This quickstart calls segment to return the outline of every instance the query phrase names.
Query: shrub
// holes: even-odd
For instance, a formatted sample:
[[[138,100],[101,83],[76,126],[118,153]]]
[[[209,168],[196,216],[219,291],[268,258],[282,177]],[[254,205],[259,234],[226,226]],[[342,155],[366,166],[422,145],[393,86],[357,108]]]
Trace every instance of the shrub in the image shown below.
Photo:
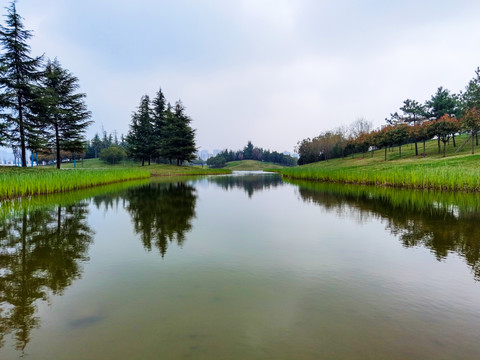
[[[113,145],[108,148],[101,150],[99,156],[101,160],[110,164],[115,164],[120,162],[126,158],[126,154],[125,150],[121,147],[116,145]]]

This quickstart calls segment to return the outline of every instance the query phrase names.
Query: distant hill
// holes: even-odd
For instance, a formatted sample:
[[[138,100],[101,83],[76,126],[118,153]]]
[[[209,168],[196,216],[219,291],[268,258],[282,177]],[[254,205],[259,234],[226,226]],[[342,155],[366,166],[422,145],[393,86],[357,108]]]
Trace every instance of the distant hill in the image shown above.
[[[240,161],[234,161],[226,163],[225,168],[234,171],[259,171],[267,169],[282,169],[283,166],[272,163],[253,160],[242,160]]]

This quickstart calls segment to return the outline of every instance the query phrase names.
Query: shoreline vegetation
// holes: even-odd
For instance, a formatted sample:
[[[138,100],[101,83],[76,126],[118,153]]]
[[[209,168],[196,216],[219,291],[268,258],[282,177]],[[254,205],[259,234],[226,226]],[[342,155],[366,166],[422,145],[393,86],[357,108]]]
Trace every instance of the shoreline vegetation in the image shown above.
[[[403,146],[402,158],[396,158],[393,152],[389,151],[390,161],[384,161],[383,150],[370,151],[363,154],[355,154],[347,159],[337,159],[309,164],[294,168],[286,168],[272,171],[280,173],[285,178],[290,179],[347,184],[370,185],[386,187],[399,187],[403,188],[448,191],[480,192],[480,155],[471,155],[463,153],[457,154],[455,148],[451,148],[450,152],[446,158],[434,151],[437,141],[432,140],[427,143],[427,154],[433,155],[421,156],[416,156],[411,144]],[[459,140],[466,136],[459,136]]]
[[[63,170],[44,167],[25,168],[13,167],[0,167],[0,200],[10,199],[35,195],[42,195],[58,193],[81,189],[86,189],[99,186],[134,180],[148,179],[152,177],[187,176],[226,174],[231,173],[231,170],[219,169],[211,169],[188,166],[162,165],[155,165],[141,167],[133,162],[127,162],[123,164],[102,166],[100,161],[85,161],[82,169],[81,164],[77,164],[77,169],[67,165]]]
[[[227,162],[223,169],[234,171],[263,171],[266,169],[275,169],[279,170],[284,168],[284,166],[270,162],[265,162],[253,160],[243,160],[239,161],[235,161]]]

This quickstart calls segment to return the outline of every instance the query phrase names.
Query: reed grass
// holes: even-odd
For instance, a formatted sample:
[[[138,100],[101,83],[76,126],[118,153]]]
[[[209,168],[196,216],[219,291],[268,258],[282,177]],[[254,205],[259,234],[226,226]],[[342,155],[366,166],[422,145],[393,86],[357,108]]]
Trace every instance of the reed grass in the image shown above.
[[[150,172],[140,169],[109,169],[95,170],[91,169],[75,170],[59,170],[39,168],[29,168],[25,169],[15,168],[2,168],[0,171],[0,199],[4,199],[43,194],[49,194],[62,192],[125,181],[129,180],[150,178]]]
[[[293,168],[287,168],[272,171],[281,173],[285,178],[351,184],[357,184],[394,187],[403,187],[413,189],[432,189],[439,190],[476,192],[480,191],[480,155],[471,155],[465,149],[457,155],[455,147],[450,146],[447,151],[447,157],[443,158],[443,154],[438,154],[436,140],[427,142],[427,156],[415,156],[414,148],[411,144],[403,146],[402,158],[398,157],[398,152],[389,151],[389,161],[384,161],[384,150],[370,152],[363,154],[355,154],[344,159],[337,159],[310,164]],[[458,145],[467,138],[463,135],[457,138]]]
[[[382,186],[405,187],[419,189],[453,190],[472,191],[480,191],[480,168],[476,169],[457,168],[447,167],[436,167],[417,165],[418,166],[406,167],[402,166],[385,169],[353,168],[332,169],[314,168],[305,168],[285,169],[281,170],[281,174],[287,178],[353,184],[358,184]]]
[[[135,180],[114,183],[112,184],[102,185],[66,192],[35,196],[28,196],[21,198],[3,199],[0,203],[0,220],[6,218],[17,215],[27,210],[27,212],[51,208],[55,206],[67,206],[92,197],[106,194],[119,193],[128,188],[144,185],[150,183],[150,179]]]

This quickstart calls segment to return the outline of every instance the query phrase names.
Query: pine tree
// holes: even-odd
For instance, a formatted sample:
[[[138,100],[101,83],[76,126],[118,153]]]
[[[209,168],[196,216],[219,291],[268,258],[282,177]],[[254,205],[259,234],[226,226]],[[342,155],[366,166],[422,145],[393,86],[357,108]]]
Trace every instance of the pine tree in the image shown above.
[[[427,116],[437,121],[445,115],[456,116],[460,111],[458,96],[454,94],[451,94],[449,90],[442,87],[439,87],[434,95],[432,95],[431,100],[425,102],[426,108],[426,112]],[[440,138],[438,138],[438,153],[442,152],[441,151],[440,142]],[[454,142],[455,147],[455,138],[453,138]]]
[[[152,124],[153,128],[152,132],[155,151],[155,156],[161,156],[161,150],[160,152],[161,144],[162,140],[164,136],[165,124],[165,120],[167,105],[166,99],[161,89],[160,88],[155,97],[152,101]]]
[[[195,130],[191,128],[190,124],[192,120],[185,113],[185,108],[180,100],[175,104],[175,108],[172,110],[170,105],[167,108],[165,119],[164,137],[161,142],[160,154],[171,162],[172,160],[176,160],[177,165],[181,165],[184,161],[190,161],[196,158],[195,154],[197,151],[195,144]]]
[[[43,90],[43,96],[37,101],[38,107],[39,117],[44,119],[45,123],[48,124],[48,130],[53,141],[49,145],[55,149],[57,159],[60,160],[60,150],[75,152],[82,152],[85,146],[85,133],[86,129],[92,122],[88,120],[91,115],[84,102],[85,94],[75,92],[79,89],[78,79],[67,70],[62,68],[57,59],[47,62],[42,80]],[[60,168],[61,161],[57,161],[57,168]]]
[[[31,106],[37,92],[36,85],[41,75],[39,70],[43,57],[30,57],[30,47],[26,41],[32,37],[31,31],[24,29],[21,16],[16,12],[16,2],[12,0],[6,16],[6,26],[0,26],[0,41],[3,46],[4,53],[0,57],[1,71],[0,86],[3,92],[0,106],[6,111],[1,114],[4,120],[3,133],[8,125],[9,141],[13,147],[19,146],[21,151],[22,166],[26,166],[26,148],[37,149],[42,146],[41,128],[37,122],[37,118],[32,114]]]
[[[133,114],[129,132],[126,139],[127,145],[127,152],[128,156],[136,160],[140,160],[143,166],[146,159],[149,164],[156,151],[156,147],[154,141],[152,119],[150,107],[150,100],[148,95],[143,95],[141,99],[138,111]]]
[[[97,132],[94,137],[91,141],[91,146],[94,150],[95,154],[95,158],[98,158],[99,153],[103,146],[102,140],[100,138]]]
[[[406,99],[403,106],[399,109],[403,111],[404,115],[403,120],[409,123],[413,122],[413,124],[415,127],[417,122],[423,119],[425,115],[425,107],[421,104],[416,101],[417,100]],[[414,138],[415,146],[415,153],[418,157],[418,145],[416,137]]]
[[[462,98],[465,108],[470,109],[474,107],[480,110],[480,68],[477,68],[475,72],[476,76],[470,81],[466,87],[465,93],[463,93]]]

